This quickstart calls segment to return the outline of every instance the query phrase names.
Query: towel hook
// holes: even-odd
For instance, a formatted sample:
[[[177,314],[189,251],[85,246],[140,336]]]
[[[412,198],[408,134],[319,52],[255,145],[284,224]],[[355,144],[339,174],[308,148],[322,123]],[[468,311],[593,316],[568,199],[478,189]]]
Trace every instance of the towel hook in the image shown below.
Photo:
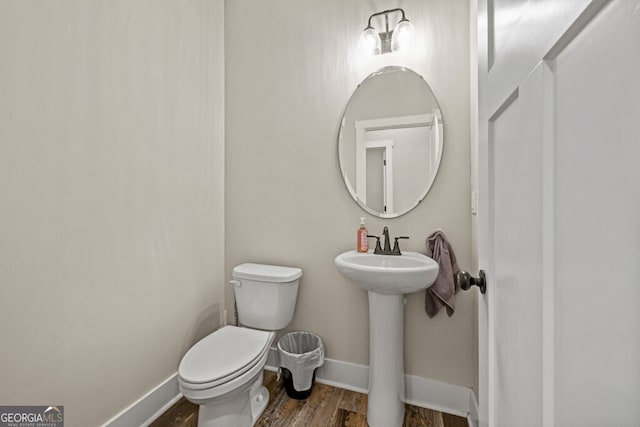
[[[479,277],[474,277],[470,275],[467,271],[461,269],[456,275],[456,280],[462,290],[467,290],[474,285],[479,287],[481,293],[484,294],[486,293],[486,276],[484,270],[479,270]]]

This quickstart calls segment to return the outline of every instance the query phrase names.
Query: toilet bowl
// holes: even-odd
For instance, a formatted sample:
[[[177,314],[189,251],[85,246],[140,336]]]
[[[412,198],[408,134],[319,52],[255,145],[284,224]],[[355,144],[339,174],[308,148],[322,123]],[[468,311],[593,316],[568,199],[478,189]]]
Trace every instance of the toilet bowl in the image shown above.
[[[228,426],[253,426],[253,420],[259,417],[268,401],[268,392],[262,384],[262,374],[268,355],[269,349],[275,337],[275,332],[270,332],[232,326],[225,326],[202,340],[190,349],[181,361],[178,373],[178,379],[181,391],[186,399],[201,406],[198,425],[207,427]]]
[[[199,405],[198,427],[252,427],[268,403],[269,395],[263,384],[263,371],[271,345],[275,338],[275,331],[286,327],[291,321],[297,296],[298,284],[302,271],[297,268],[252,264],[243,264],[233,269],[233,281],[238,309],[239,319],[243,326],[224,326],[196,343],[184,356],[178,368],[178,379],[180,390],[186,399]]]

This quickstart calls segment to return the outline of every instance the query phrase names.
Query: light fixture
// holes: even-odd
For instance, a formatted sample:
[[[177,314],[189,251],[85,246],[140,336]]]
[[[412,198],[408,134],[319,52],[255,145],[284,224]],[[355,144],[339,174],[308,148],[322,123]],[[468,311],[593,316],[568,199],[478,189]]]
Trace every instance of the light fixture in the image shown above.
[[[410,21],[406,18],[404,10],[400,8],[397,8],[375,13],[369,17],[367,26],[364,30],[360,37],[360,49],[366,54],[371,55],[375,55],[387,53],[394,51],[405,50],[413,44],[413,40],[415,36],[415,30]],[[372,18],[382,15],[385,17],[385,31],[378,33],[376,29],[371,25]],[[402,17],[393,30],[389,30],[389,13],[400,12]]]
[[[360,48],[364,54],[369,55],[376,55],[381,54],[381,37],[373,27],[369,26],[363,32],[360,37]]]

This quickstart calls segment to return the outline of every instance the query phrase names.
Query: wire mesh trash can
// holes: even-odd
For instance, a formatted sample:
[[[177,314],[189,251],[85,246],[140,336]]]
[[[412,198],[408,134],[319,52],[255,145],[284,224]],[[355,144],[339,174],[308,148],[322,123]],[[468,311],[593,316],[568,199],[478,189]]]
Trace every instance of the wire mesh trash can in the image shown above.
[[[287,394],[291,398],[300,400],[305,399],[310,396],[315,380],[316,369],[324,364],[324,348],[323,343],[320,337],[310,332],[292,332],[285,335],[279,340],[277,345],[280,362],[280,369],[282,373],[284,387]]]

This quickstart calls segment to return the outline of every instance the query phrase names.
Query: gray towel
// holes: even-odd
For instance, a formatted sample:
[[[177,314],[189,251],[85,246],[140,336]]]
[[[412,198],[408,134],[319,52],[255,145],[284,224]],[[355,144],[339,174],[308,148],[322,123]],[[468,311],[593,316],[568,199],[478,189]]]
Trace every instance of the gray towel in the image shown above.
[[[438,275],[435,281],[426,291],[425,304],[425,309],[429,318],[433,318],[444,305],[450,318],[455,311],[454,302],[454,295],[459,291],[459,286],[456,282],[455,277],[459,270],[454,252],[446,237],[442,231],[436,231],[426,239],[427,255],[435,260],[439,265],[439,270]]]

